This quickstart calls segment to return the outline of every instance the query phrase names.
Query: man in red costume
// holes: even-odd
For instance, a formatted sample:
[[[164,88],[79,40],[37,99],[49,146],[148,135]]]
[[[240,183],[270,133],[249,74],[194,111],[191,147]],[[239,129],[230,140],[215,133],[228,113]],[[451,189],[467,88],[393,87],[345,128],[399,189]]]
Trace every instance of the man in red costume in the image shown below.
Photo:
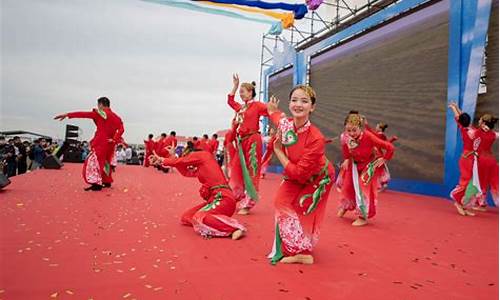
[[[169,136],[166,139],[164,143],[164,147],[168,148],[170,147],[174,149],[175,150],[177,146],[176,132],[175,131],[171,131]],[[167,153],[167,157],[171,155],[169,153],[167,150],[166,155]]]
[[[215,155],[217,154],[218,146],[219,148],[218,136],[217,134],[213,134],[212,137],[209,142],[210,149],[213,155]]]
[[[203,151],[206,151],[211,153],[212,151],[210,143],[210,141],[207,134],[204,134],[202,139],[199,144],[199,149]]]
[[[167,157],[168,155],[168,151],[166,150],[168,139],[167,141],[167,137],[166,133],[162,133],[160,138],[156,143],[155,151],[156,155],[160,156],[161,157]]]
[[[91,185],[84,190],[100,191],[104,187],[111,187],[112,181],[111,162],[114,152],[115,145],[122,140],[122,136],[124,131],[123,123],[120,117],[111,110],[110,105],[110,101],[107,97],[102,97],[97,100],[97,107],[89,112],[74,112],[58,115],[54,119],[63,121],[66,118],[85,118],[92,119],[96,126],[96,131],[92,140],[90,141],[91,151],[84,163],[83,168],[83,177],[86,183]]]
[[[150,156],[153,155],[153,151],[155,146],[155,142],[153,139],[153,134],[149,134],[148,136],[148,140],[146,140],[144,141],[145,147],[145,154],[144,165],[145,167],[149,167],[150,164],[149,159]]]

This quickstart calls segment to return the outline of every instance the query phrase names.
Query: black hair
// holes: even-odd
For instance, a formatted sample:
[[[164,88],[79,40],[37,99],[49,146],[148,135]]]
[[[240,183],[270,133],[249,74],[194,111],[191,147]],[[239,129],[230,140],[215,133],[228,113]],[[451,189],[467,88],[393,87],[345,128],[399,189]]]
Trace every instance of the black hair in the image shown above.
[[[205,134],[204,133],[203,138],[208,139],[208,137],[209,139],[208,134]]]
[[[197,141],[198,139],[198,137],[194,136],[193,139],[193,141]]]
[[[110,100],[106,97],[101,97],[99,98],[98,98],[97,102],[98,104],[102,104],[105,107],[110,107]]]
[[[483,116],[482,119],[486,126],[491,129],[494,129],[495,126],[498,121],[498,118],[493,116],[489,114],[487,114]]]
[[[171,131],[170,134],[172,136],[176,136],[176,132],[175,131]]]
[[[218,135],[217,134],[213,134],[212,137],[217,139],[218,137]]]
[[[458,122],[461,126],[466,127],[468,127],[469,126],[471,122],[471,118],[469,114],[467,113],[461,113],[458,118]]]
[[[377,124],[378,126],[382,131],[383,133],[388,127],[389,126],[385,123],[381,122]]]
[[[150,139],[151,139],[155,136],[153,134],[149,134],[148,137]]]
[[[166,133],[161,133],[161,137],[166,137],[167,136]]]
[[[185,149],[183,151],[183,155],[186,155],[190,153],[191,152],[201,151],[199,150],[201,149],[196,149],[194,143],[191,141],[187,141],[187,143]]]

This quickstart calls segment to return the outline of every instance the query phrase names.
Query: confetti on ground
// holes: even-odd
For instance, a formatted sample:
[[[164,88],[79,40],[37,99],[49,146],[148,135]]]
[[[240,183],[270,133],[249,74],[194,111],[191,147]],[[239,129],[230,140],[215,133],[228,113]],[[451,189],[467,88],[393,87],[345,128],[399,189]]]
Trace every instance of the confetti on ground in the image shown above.
[[[264,256],[271,246],[269,232],[273,230],[273,201],[263,201],[256,206],[254,214],[247,217],[234,215],[250,229],[248,237],[235,243],[229,239],[204,240],[189,227],[179,225],[179,218],[188,209],[200,203],[195,180],[174,174],[158,174],[155,170],[131,166],[120,166],[112,192],[92,193],[82,191],[81,165],[65,164],[62,171],[42,170],[18,177],[0,196],[0,229],[0,257],[4,258],[0,268],[19,272],[3,282],[0,297],[5,300],[56,299],[197,299],[202,289],[207,299],[221,299],[220,280],[216,274],[222,272],[231,280],[231,284],[223,287],[224,299],[241,299],[241,285],[259,286],[259,293],[269,295],[269,299],[325,299],[336,292],[330,282],[340,279],[349,291],[365,281],[381,283],[364,285],[363,292],[378,300],[389,294],[398,299],[447,299],[451,292],[461,295],[465,299],[486,299],[499,284],[494,281],[497,275],[498,215],[496,209],[459,223],[453,206],[446,200],[388,191],[380,194],[380,214],[367,228],[355,229],[350,225],[353,214],[340,220],[330,208],[325,215],[320,242],[315,250],[318,255],[313,267],[280,265],[270,266]],[[272,175],[261,182],[262,197],[271,200],[282,178]],[[328,207],[334,207],[339,193],[334,191]],[[64,170],[74,168],[73,177],[64,177]],[[303,282],[315,282],[322,289],[316,289]],[[22,208],[15,207],[21,199],[27,199]],[[389,271],[380,269],[380,265],[391,266]],[[282,283],[276,287],[277,273]],[[369,253],[376,254],[376,260],[371,259]],[[400,272],[411,267],[411,272]],[[356,255],[362,261],[352,260]],[[17,292],[23,286],[23,295]],[[128,195],[121,193],[126,187]],[[136,201],[140,193],[142,200]],[[241,276],[244,267],[246,275]]]

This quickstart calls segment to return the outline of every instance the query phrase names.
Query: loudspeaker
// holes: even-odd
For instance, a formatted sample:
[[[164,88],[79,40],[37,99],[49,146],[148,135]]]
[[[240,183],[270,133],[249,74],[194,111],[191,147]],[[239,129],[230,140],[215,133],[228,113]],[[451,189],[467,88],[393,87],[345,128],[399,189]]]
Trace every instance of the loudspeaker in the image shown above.
[[[61,161],[55,156],[53,155],[48,155],[44,160],[42,164],[43,168],[48,169],[60,169],[63,165]]]
[[[63,162],[67,162],[80,163],[82,162],[82,151],[80,150],[73,149],[69,148],[64,154],[63,158]]]
[[[0,189],[2,189],[11,183],[11,182],[4,174],[0,173]]]
[[[76,137],[76,139],[79,135],[78,131],[79,129],[79,127],[74,125],[67,124],[66,127],[65,139],[67,140],[69,138]]]
[[[68,144],[68,147],[77,147],[78,143],[78,140],[72,139],[66,139],[65,142],[66,143]]]
[[[69,131],[78,131],[79,129],[79,127],[74,125],[68,124],[66,126],[66,130]]]

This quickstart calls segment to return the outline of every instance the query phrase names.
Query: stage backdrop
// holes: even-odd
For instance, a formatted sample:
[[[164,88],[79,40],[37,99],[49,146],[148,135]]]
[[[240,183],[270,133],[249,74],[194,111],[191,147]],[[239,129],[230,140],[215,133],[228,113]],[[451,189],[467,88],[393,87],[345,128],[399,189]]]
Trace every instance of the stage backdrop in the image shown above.
[[[293,86],[293,67],[289,67],[285,69],[273,74],[269,78],[268,89],[268,93],[269,97],[273,95],[277,97],[280,101],[279,108],[288,115],[290,115],[288,108],[288,97],[291,90]],[[270,164],[279,166],[280,164],[274,155]],[[263,99],[266,101],[269,99]]]
[[[476,121],[485,113],[490,113],[498,117],[499,113],[499,101],[498,103],[499,95],[499,86],[498,73],[499,69],[498,60],[498,55],[499,51],[498,44],[498,37],[499,29],[498,24],[499,12],[498,1],[493,1],[492,12],[490,18],[488,33],[488,44],[486,50],[487,55],[486,64],[486,93],[478,95],[475,117]],[[494,153],[498,158],[498,141],[494,147]]]
[[[342,130],[345,116],[351,110],[358,110],[367,117],[373,128],[379,120],[388,124],[387,136],[396,135],[400,138],[396,143],[396,155],[390,163],[391,174],[395,178],[436,183],[443,183],[446,121],[446,103],[448,83],[449,0],[435,1],[430,5],[425,5],[398,18],[369,30],[364,33],[313,56],[309,70],[311,84],[318,94],[317,107],[312,117],[313,123],[318,126],[327,138],[334,138],[334,143],[327,145],[327,157],[338,166],[342,159],[338,137]],[[487,67],[487,92],[478,96],[476,117],[486,112],[498,115],[498,0],[495,0],[490,20]],[[288,94],[293,84],[293,76],[291,68],[269,76],[269,95],[275,94],[281,99],[280,108],[288,113]],[[495,153],[498,153],[498,145],[495,145]]]
[[[391,176],[398,178],[439,183],[443,181],[444,169],[444,149],[446,121],[446,114],[448,47],[448,14],[447,10],[431,18],[427,15],[432,6],[399,19],[365,34],[312,58],[310,70],[311,85],[316,89],[318,96],[318,105],[312,121],[329,137],[338,137],[342,130],[345,116],[351,110],[357,110],[367,118],[371,126],[375,127],[377,122],[382,121],[388,124],[387,136],[396,135],[400,138],[396,143],[396,155],[390,164]],[[328,158],[337,163],[341,161],[340,143],[337,138],[333,144],[327,147]]]

